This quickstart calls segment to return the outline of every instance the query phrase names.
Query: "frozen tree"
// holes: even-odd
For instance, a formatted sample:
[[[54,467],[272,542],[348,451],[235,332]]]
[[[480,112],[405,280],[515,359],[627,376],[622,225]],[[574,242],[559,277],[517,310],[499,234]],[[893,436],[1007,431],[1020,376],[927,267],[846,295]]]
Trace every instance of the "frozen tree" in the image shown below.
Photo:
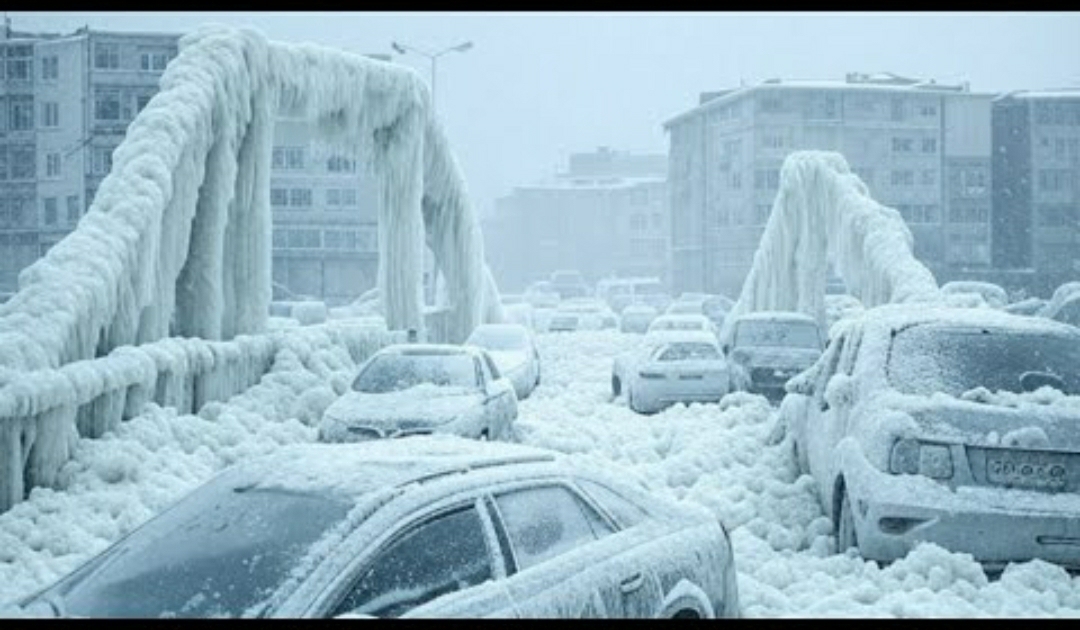
[[[850,169],[844,157],[836,152],[800,151],[789,154],[781,169],[779,189],[769,218],[739,298],[728,317],[721,335],[726,340],[731,332],[730,323],[740,314],[757,311],[795,311],[810,314],[824,327],[826,321],[824,300],[828,269],[830,262],[851,293],[867,307],[888,303],[937,300],[941,298],[933,274],[912,254],[913,237],[899,213],[871,198],[865,185]]]

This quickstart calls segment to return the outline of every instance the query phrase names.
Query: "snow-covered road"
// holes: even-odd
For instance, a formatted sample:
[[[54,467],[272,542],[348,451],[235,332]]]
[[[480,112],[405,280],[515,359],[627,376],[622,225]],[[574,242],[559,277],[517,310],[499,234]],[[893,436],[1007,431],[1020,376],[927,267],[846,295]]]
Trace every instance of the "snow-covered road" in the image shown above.
[[[611,359],[641,338],[608,331],[542,335],[537,339],[543,363],[543,382],[530,398],[521,402],[518,429],[523,442],[567,452],[584,452],[631,470],[656,490],[709,506],[725,522],[733,537],[743,614],[748,617],[863,616],[908,617],[945,616],[1080,616],[1080,581],[1058,567],[1038,561],[1009,566],[999,580],[991,581],[969,557],[924,544],[904,559],[884,568],[853,555],[834,555],[831,523],[818,506],[811,477],[796,477],[789,441],[767,445],[775,414],[762,397],[734,393],[719,404],[679,406],[649,417],[630,412],[622,398],[610,400]],[[314,440],[313,420],[353,370],[340,352],[325,350],[313,361],[276,365],[274,374],[243,399],[212,405],[199,416],[180,417],[159,408],[124,424],[114,437],[81,442],[66,473],[69,491],[36,489],[29,500],[0,516],[0,602],[29,593],[69,570],[227,464],[285,443]]]

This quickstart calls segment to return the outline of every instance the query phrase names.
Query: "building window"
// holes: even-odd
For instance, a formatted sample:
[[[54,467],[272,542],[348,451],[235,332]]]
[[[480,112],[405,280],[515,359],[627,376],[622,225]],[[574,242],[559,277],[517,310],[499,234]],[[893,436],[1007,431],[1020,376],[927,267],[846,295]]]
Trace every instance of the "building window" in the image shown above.
[[[273,248],[277,249],[286,248],[287,246],[287,231],[282,229],[273,229],[272,244]]]
[[[737,171],[730,172],[730,187],[735,190],[741,189],[741,172]]]
[[[119,44],[109,44],[99,43],[95,45],[94,64],[95,69],[112,70],[119,69]]]
[[[272,165],[274,169],[283,170],[298,170],[304,168],[304,151],[303,147],[275,147],[273,150],[273,161]]]
[[[989,212],[988,208],[980,206],[962,206],[950,208],[949,213],[949,221],[952,223],[977,224],[984,224],[988,222],[989,216]]]
[[[647,221],[647,215],[636,213],[630,216],[630,228],[635,231],[639,231],[647,229],[648,222]]]
[[[143,71],[150,71],[159,72],[165,69],[169,60],[169,55],[164,52],[142,52],[140,55],[140,69]]]
[[[54,197],[47,197],[43,199],[43,220],[44,224],[49,226],[57,224],[57,199]]]
[[[6,79],[13,81],[27,81],[31,80],[33,74],[32,69],[33,64],[32,60],[33,50],[31,45],[18,45],[16,46],[11,46],[7,48],[7,57],[5,65],[6,69]]]
[[[112,167],[112,157],[113,147],[94,147],[92,153],[92,173],[95,175],[105,175],[109,173]]]
[[[936,153],[937,149],[937,138],[924,138],[922,141],[922,152],[927,153]]]
[[[152,98],[153,94],[142,94],[136,96],[136,108],[137,112],[141,112],[148,104]]]
[[[95,119],[101,121],[119,121],[121,118],[121,100],[120,91],[115,89],[99,89],[95,91],[94,104],[94,111]]]
[[[771,206],[767,204],[759,204],[755,206],[755,216],[754,225],[763,225],[767,223],[771,210]]]
[[[939,221],[938,208],[937,204],[921,205],[906,205],[902,204],[895,207],[907,223],[936,223]]]
[[[323,232],[324,246],[327,249],[344,249],[345,238],[342,232],[334,230],[326,230]]]
[[[936,172],[933,170],[923,170],[921,176],[921,184],[924,186],[934,186],[936,181]]]
[[[642,187],[638,187],[631,190],[629,194],[630,199],[629,200],[630,205],[635,206],[642,206],[648,204],[648,190]]]
[[[14,96],[9,97],[8,120],[8,128],[12,131],[27,131],[34,129],[34,114],[33,101],[32,97],[26,96]]]
[[[341,189],[331,188],[326,190],[326,206],[337,207],[341,205]]]
[[[61,176],[61,154],[56,152],[46,154],[46,178],[56,178]]]
[[[271,206],[276,207],[283,207],[288,205],[288,190],[283,188],[271,188]]]
[[[902,121],[905,117],[905,103],[903,97],[893,97],[891,100],[890,116],[892,121]]]
[[[320,248],[320,230],[314,229],[302,229],[298,230],[290,230],[288,246],[295,249],[316,249]]]
[[[357,190],[354,188],[341,189],[341,205],[347,207],[354,207],[358,205],[357,196]]]
[[[923,105],[920,109],[920,115],[924,117],[935,117],[937,114],[937,109],[935,105]]]
[[[761,138],[763,147],[766,148],[779,149],[784,147],[784,140],[782,135],[767,134],[763,134]]]
[[[911,170],[893,170],[891,173],[891,184],[894,186],[914,186],[914,172]]]
[[[59,106],[57,102],[44,102],[42,105],[42,126],[48,128],[55,128],[59,126]]]
[[[909,138],[898,138],[894,137],[892,140],[892,151],[898,153],[911,153],[913,146],[913,140]]]
[[[658,229],[662,228],[662,215],[659,213],[652,213],[652,226],[654,229]]]
[[[781,97],[776,95],[762,95],[757,99],[758,109],[759,112],[768,113],[773,113],[782,111],[783,107],[783,103]]]
[[[42,80],[57,80],[59,75],[58,70],[58,56],[48,56],[42,58],[42,76]]]
[[[66,197],[67,215],[67,219],[69,223],[76,223],[79,219],[81,212],[81,206],[78,195],[70,195]]]
[[[36,153],[34,145],[30,144],[23,145],[12,145],[9,149],[9,164],[11,179],[16,180],[31,180],[37,178],[36,159]]]
[[[327,171],[334,173],[356,173],[356,161],[343,156],[331,156],[327,162]]]
[[[310,208],[312,205],[312,190],[308,188],[294,188],[290,190],[289,205],[294,208]]]
[[[779,174],[779,169],[760,169],[755,171],[755,189],[760,190],[774,190],[778,188]]]

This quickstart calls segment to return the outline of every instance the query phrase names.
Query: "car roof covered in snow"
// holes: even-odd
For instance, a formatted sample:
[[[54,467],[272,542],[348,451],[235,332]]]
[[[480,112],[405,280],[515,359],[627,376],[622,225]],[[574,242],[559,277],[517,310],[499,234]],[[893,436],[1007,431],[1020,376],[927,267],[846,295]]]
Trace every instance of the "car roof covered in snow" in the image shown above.
[[[497,466],[556,461],[556,454],[547,450],[502,442],[490,442],[438,434],[341,444],[307,443],[284,446],[268,455],[244,462],[233,469],[239,483],[248,488],[320,494],[356,500],[376,492],[451,474],[466,473],[471,470]]]
[[[379,349],[379,354],[396,354],[412,356],[435,356],[458,355],[462,354],[475,355],[480,353],[479,349],[472,346],[467,346],[448,344],[434,344],[409,343],[405,344],[396,344]]]
[[[1080,336],[1079,328],[1045,318],[1017,315],[994,309],[939,306],[924,303],[912,304],[887,304],[865,310],[857,319],[868,326],[887,326],[895,329],[912,325],[932,323],[954,324],[973,327],[982,326]]]
[[[760,321],[783,322],[804,322],[816,325],[816,320],[812,317],[804,313],[784,311],[759,311],[744,314],[738,317],[736,321]]]

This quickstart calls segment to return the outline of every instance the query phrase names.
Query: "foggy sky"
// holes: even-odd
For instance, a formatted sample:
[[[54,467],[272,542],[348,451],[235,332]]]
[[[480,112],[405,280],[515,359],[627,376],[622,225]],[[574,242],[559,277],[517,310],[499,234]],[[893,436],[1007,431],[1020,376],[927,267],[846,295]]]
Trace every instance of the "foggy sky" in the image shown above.
[[[391,40],[435,52],[470,39],[475,47],[464,53],[450,53],[438,59],[437,106],[478,212],[490,212],[495,198],[565,169],[568,154],[606,146],[638,152],[665,152],[668,144],[661,123],[697,104],[698,93],[771,79],[842,79],[847,72],[888,72],[946,82],[970,81],[972,91],[991,92],[1052,87],[1080,87],[1080,13],[524,13],[82,12],[9,12],[14,30],[70,32],[84,24],[96,29],[186,32],[208,21],[257,28],[274,40],[307,41],[363,53],[391,53]],[[430,61],[411,53],[393,58],[430,77]]]

